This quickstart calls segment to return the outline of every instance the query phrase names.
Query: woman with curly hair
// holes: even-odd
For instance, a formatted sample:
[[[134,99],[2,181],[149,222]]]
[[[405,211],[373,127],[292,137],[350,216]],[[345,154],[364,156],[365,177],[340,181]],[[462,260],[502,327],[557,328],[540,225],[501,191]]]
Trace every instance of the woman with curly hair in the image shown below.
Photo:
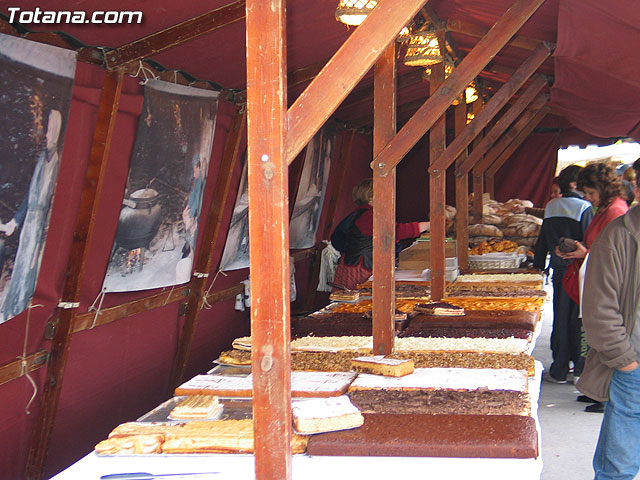
[[[597,211],[586,231],[582,242],[575,242],[576,249],[570,252],[561,252],[556,246],[556,254],[566,259],[572,259],[580,264],[583,262],[596,238],[609,222],[618,217],[625,214],[629,208],[626,201],[622,197],[623,188],[622,183],[611,166],[601,163],[587,165],[578,175],[578,188],[585,193],[585,200],[589,201]],[[574,366],[574,384],[582,371],[587,349],[585,333],[582,333],[581,365]],[[586,407],[587,412],[602,412],[604,407],[601,403],[595,402],[585,396],[580,396],[577,400],[589,403],[593,401],[594,405]]]
[[[613,168],[603,163],[595,163],[585,167],[578,175],[578,189],[585,193],[585,200],[590,202],[597,211],[585,234],[582,243],[577,242],[577,249],[572,252],[561,253],[563,258],[570,259],[584,259],[590,247],[597,236],[611,220],[626,213],[629,207],[622,197],[622,185]]]

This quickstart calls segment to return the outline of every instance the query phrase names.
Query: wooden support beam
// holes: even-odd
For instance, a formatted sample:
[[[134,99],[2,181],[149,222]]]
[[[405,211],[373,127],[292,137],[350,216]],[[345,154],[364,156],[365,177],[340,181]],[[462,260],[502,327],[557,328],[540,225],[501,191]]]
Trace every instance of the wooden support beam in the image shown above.
[[[469,212],[468,205],[468,196],[469,192],[468,183],[468,175],[456,177],[455,181],[456,211],[455,223],[457,256],[459,268],[464,270],[468,268],[468,246],[469,242],[468,225]],[[456,138],[465,129],[467,117],[467,107],[465,95],[461,94],[459,104],[454,107],[454,126]],[[461,164],[467,156],[466,148],[460,155],[456,161],[456,165]]]
[[[490,198],[494,199],[495,198],[495,194],[494,175],[487,175],[486,179],[485,180],[484,175],[478,175],[478,178],[482,179],[486,186],[487,193],[489,193]],[[474,178],[476,177],[474,174]]]
[[[0,366],[0,385],[2,385],[25,375],[46,365],[48,358],[48,352],[45,350],[40,350],[25,357],[25,364],[23,368],[21,357],[18,359]]]
[[[155,33],[121,46],[109,52],[105,55],[106,66],[108,70],[116,69],[128,63],[141,60],[150,57],[168,49],[177,46],[245,18],[245,0],[239,0],[229,4]]]
[[[373,184],[373,319],[372,323],[374,355],[388,355],[394,351],[395,330],[394,325],[395,303],[395,228],[396,194],[395,188],[396,174],[394,169],[388,176],[373,175]],[[373,153],[374,157],[394,136],[396,127],[396,81],[395,42],[392,42],[375,64],[374,81],[375,86],[374,109]]]
[[[219,171],[217,172],[216,183],[213,197],[204,226],[204,231],[198,256],[195,265],[195,272],[209,273],[211,269],[212,258],[217,242],[226,205],[230,198],[229,192],[232,177],[239,157],[241,141],[244,134],[246,123],[246,109],[243,104],[236,109],[229,133],[227,137]],[[203,306],[203,297],[207,287],[208,277],[194,276],[191,281],[192,290],[188,301],[185,318],[169,384],[169,392],[183,381],[184,373],[187,367],[200,312]]]
[[[318,229],[321,233],[320,240],[329,240],[333,230],[334,224],[335,216],[339,196],[343,189],[344,179],[347,165],[350,163],[351,153],[355,131],[350,130],[344,133],[339,159],[332,160],[331,169],[336,171],[331,188],[325,203],[326,213],[323,227]],[[302,308],[306,311],[312,310],[315,301],[321,263],[321,254],[325,247],[324,243],[321,243],[317,249],[316,254],[312,260],[308,281],[309,288]]]
[[[248,165],[250,262],[252,297],[251,314],[253,397],[253,408],[256,480],[286,479],[291,479],[291,440],[292,434],[290,360],[290,308],[288,194],[288,162],[285,154],[288,141],[286,127],[287,110],[285,10],[285,0],[247,0],[246,22],[247,53]],[[306,141],[291,155],[291,161],[306,143]]]
[[[542,93],[532,103],[531,108],[524,113],[513,125],[489,150],[486,154],[473,168],[473,175],[484,174],[489,167],[491,167],[501,153],[512,143],[514,139],[528,124],[533,117],[542,108],[547,104],[548,100],[546,94]],[[544,99],[544,101],[538,99],[540,98]]]
[[[548,96],[544,93],[539,92],[547,85],[546,79],[541,76],[537,76],[534,80],[522,94],[509,108],[499,120],[494,125],[481,141],[476,145],[466,161],[456,168],[456,175],[467,175],[483,158],[485,154],[495,143],[507,129],[520,115],[527,107],[537,111],[548,102]]]
[[[547,106],[544,106],[534,115],[524,129],[518,133],[518,134],[511,143],[496,160],[492,166],[487,171],[487,177],[493,177],[496,173],[527,138],[533,130],[547,114],[549,110]]]
[[[513,5],[478,43],[440,87],[424,104],[372,162],[372,168],[380,170],[383,175],[391,171],[430,128],[440,119],[456,96],[472,81],[514,34],[530,17],[545,0],[516,0]]]
[[[458,63],[462,57],[458,52],[451,40],[450,36],[447,31],[447,24],[438,15],[434,8],[427,4],[422,8],[421,13],[425,19],[427,21],[434,25],[436,29],[445,31],[445,48],[456,64]]]
[[[479,178],[473,175],[472,182],[472,190],[474,194],[472,205],[472,212],[471,214],[474,220],[481,224],[483,208],[483,203],[482,198],[484,190],[484,184],[482,175]],[[482,97],[480,99],[472,104],[472,108],[474,117],[479,115],[484,107]]]
[[[368,15],[366,19],[350,36],[288,110],[287,119],[288,132],[285,158],[289,164],[331,115],[353,88],[372,66],[388,45],[393,42],[402,28],[419,10],[427,0],[380,0],[375,9]]]
[[[457,33],[477,38],[484,38],[489,31],[489,29],[481,25],[461,19],[448,19],[446,27],[448,31]],[[538,47],[542,40],[532,38],[519,35],[515,35],[507,44],[509,46],[533,51]]]
[[[549,56],[550,52],[543,43],[539,48],[531,55],[499,90],[492,97],[485,105],[481,112],[466,127],[462,133],[456,136],[454,140],[446,149],[442,155],[431,163],[430,168],[433,174],[435,169],[445,171],[500,111],[514,95],[535,72],[545,59]],[[540,75],[533,82],[533,86],[528,88],[525,94],[523,94],[524,99],[519,101],[518,105],[523,104],[522,109],[529,103],[541,88],[547,84],[546,79]],[[474,155],[477,148],[474,147]]]
[[[206,303],[210,305],[236,297],[239,293],[244,293],[245,286],[242,282],[231,287],[218,291],[212,292],[204,296]]]
[[[87,265],[89,261],[89,248],[95,228],[97,200],[101,195],[122,86],[123,72],[119,71],[107,72],[105,76],[87,171],[80,201],[80,208],[76,222],[72,245],[62,297],[62,301],[75,303],[80,301],[80,294]],[[52,429],[54,424],[67,360],[71,342],[71,335],[76,309],[60,309],[58,315],[47,372],[27,461],[25,479],[36,480],[41,477]]]
[[[78,315],[74,319],[72,333],[75,333],[93,328],[157,308],[162,307],[174,302],[180,301],[188,297],[191,292],[190,286],[186,285],[146,297],[135,300],[119,305],[102,309],[98,315],[92,311]]]
[[[434,171],[429,164],[429,203],[430,237],[430,269],[431,297],[433,301],[438,301],[444,296],[446,279],[445,278],[446,265],[445,248],[446,226],[445,218],[446,186],[446,171]],[[446,128],[445,113],[440,117],[429,131],[429,163],[438,158],[445,151],[446,139]],[[433,96],[445,81],[444,63],[431,66],[432,71],[430,85],[430,92]]]

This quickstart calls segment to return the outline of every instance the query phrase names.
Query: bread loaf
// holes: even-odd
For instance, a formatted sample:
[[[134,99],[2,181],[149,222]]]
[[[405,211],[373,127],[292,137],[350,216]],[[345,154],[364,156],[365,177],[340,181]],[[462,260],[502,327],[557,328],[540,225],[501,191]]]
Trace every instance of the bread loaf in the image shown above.
[[[538,236],[540,230],[540,226],[538,224],[530,222],[525,222],[521,223],[518,223],[508,226],[503,229],[503,234],[508,237],[529,237]]]
[[[503,223],[503,218],[500,216],[496,214],[484,214],[482,218],[482,222],[483,224],[492,225],[499,225]]]
[[[507,226],[520,223],[534,223],[538,225],[542,225],[542,219],[539,218],[532,215],[524,214],[512,214],[506,215],[503,219],[503,225]]]
[[[494,225],[478,224],[473,225],[469,225],[469,236],[482,236],[503,237],[503,233],[499,228]]]

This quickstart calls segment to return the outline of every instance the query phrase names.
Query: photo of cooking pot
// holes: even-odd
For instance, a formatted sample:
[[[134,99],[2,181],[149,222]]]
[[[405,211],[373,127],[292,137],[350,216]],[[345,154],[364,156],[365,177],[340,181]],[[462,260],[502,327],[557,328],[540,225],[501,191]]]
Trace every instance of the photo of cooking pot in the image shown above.
[[[156,190],[149,188],[137,190],[130,194],[128,198],[123,199],[123,206],[120,213],[115,241],[119,247],[130,250],[141,248],[148,248],[150,243],[156,235],[162,222],[161,207],[158,203],[159,194]]]

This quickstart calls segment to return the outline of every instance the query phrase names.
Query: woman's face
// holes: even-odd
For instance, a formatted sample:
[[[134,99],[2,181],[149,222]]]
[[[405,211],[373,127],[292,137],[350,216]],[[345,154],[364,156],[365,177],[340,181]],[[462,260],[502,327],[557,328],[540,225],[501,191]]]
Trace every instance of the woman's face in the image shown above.
[[[594,207],[599,207],[600,205],[600,194],[599,190],[592,188],[588,187],[584,187],[583,189],[585,196],[585,200],[589,201]]]
[[[550,198],[553,199],[559,198],[563,196],[562,195],[560,188],[557,184],[553,183],[551,187]]]

